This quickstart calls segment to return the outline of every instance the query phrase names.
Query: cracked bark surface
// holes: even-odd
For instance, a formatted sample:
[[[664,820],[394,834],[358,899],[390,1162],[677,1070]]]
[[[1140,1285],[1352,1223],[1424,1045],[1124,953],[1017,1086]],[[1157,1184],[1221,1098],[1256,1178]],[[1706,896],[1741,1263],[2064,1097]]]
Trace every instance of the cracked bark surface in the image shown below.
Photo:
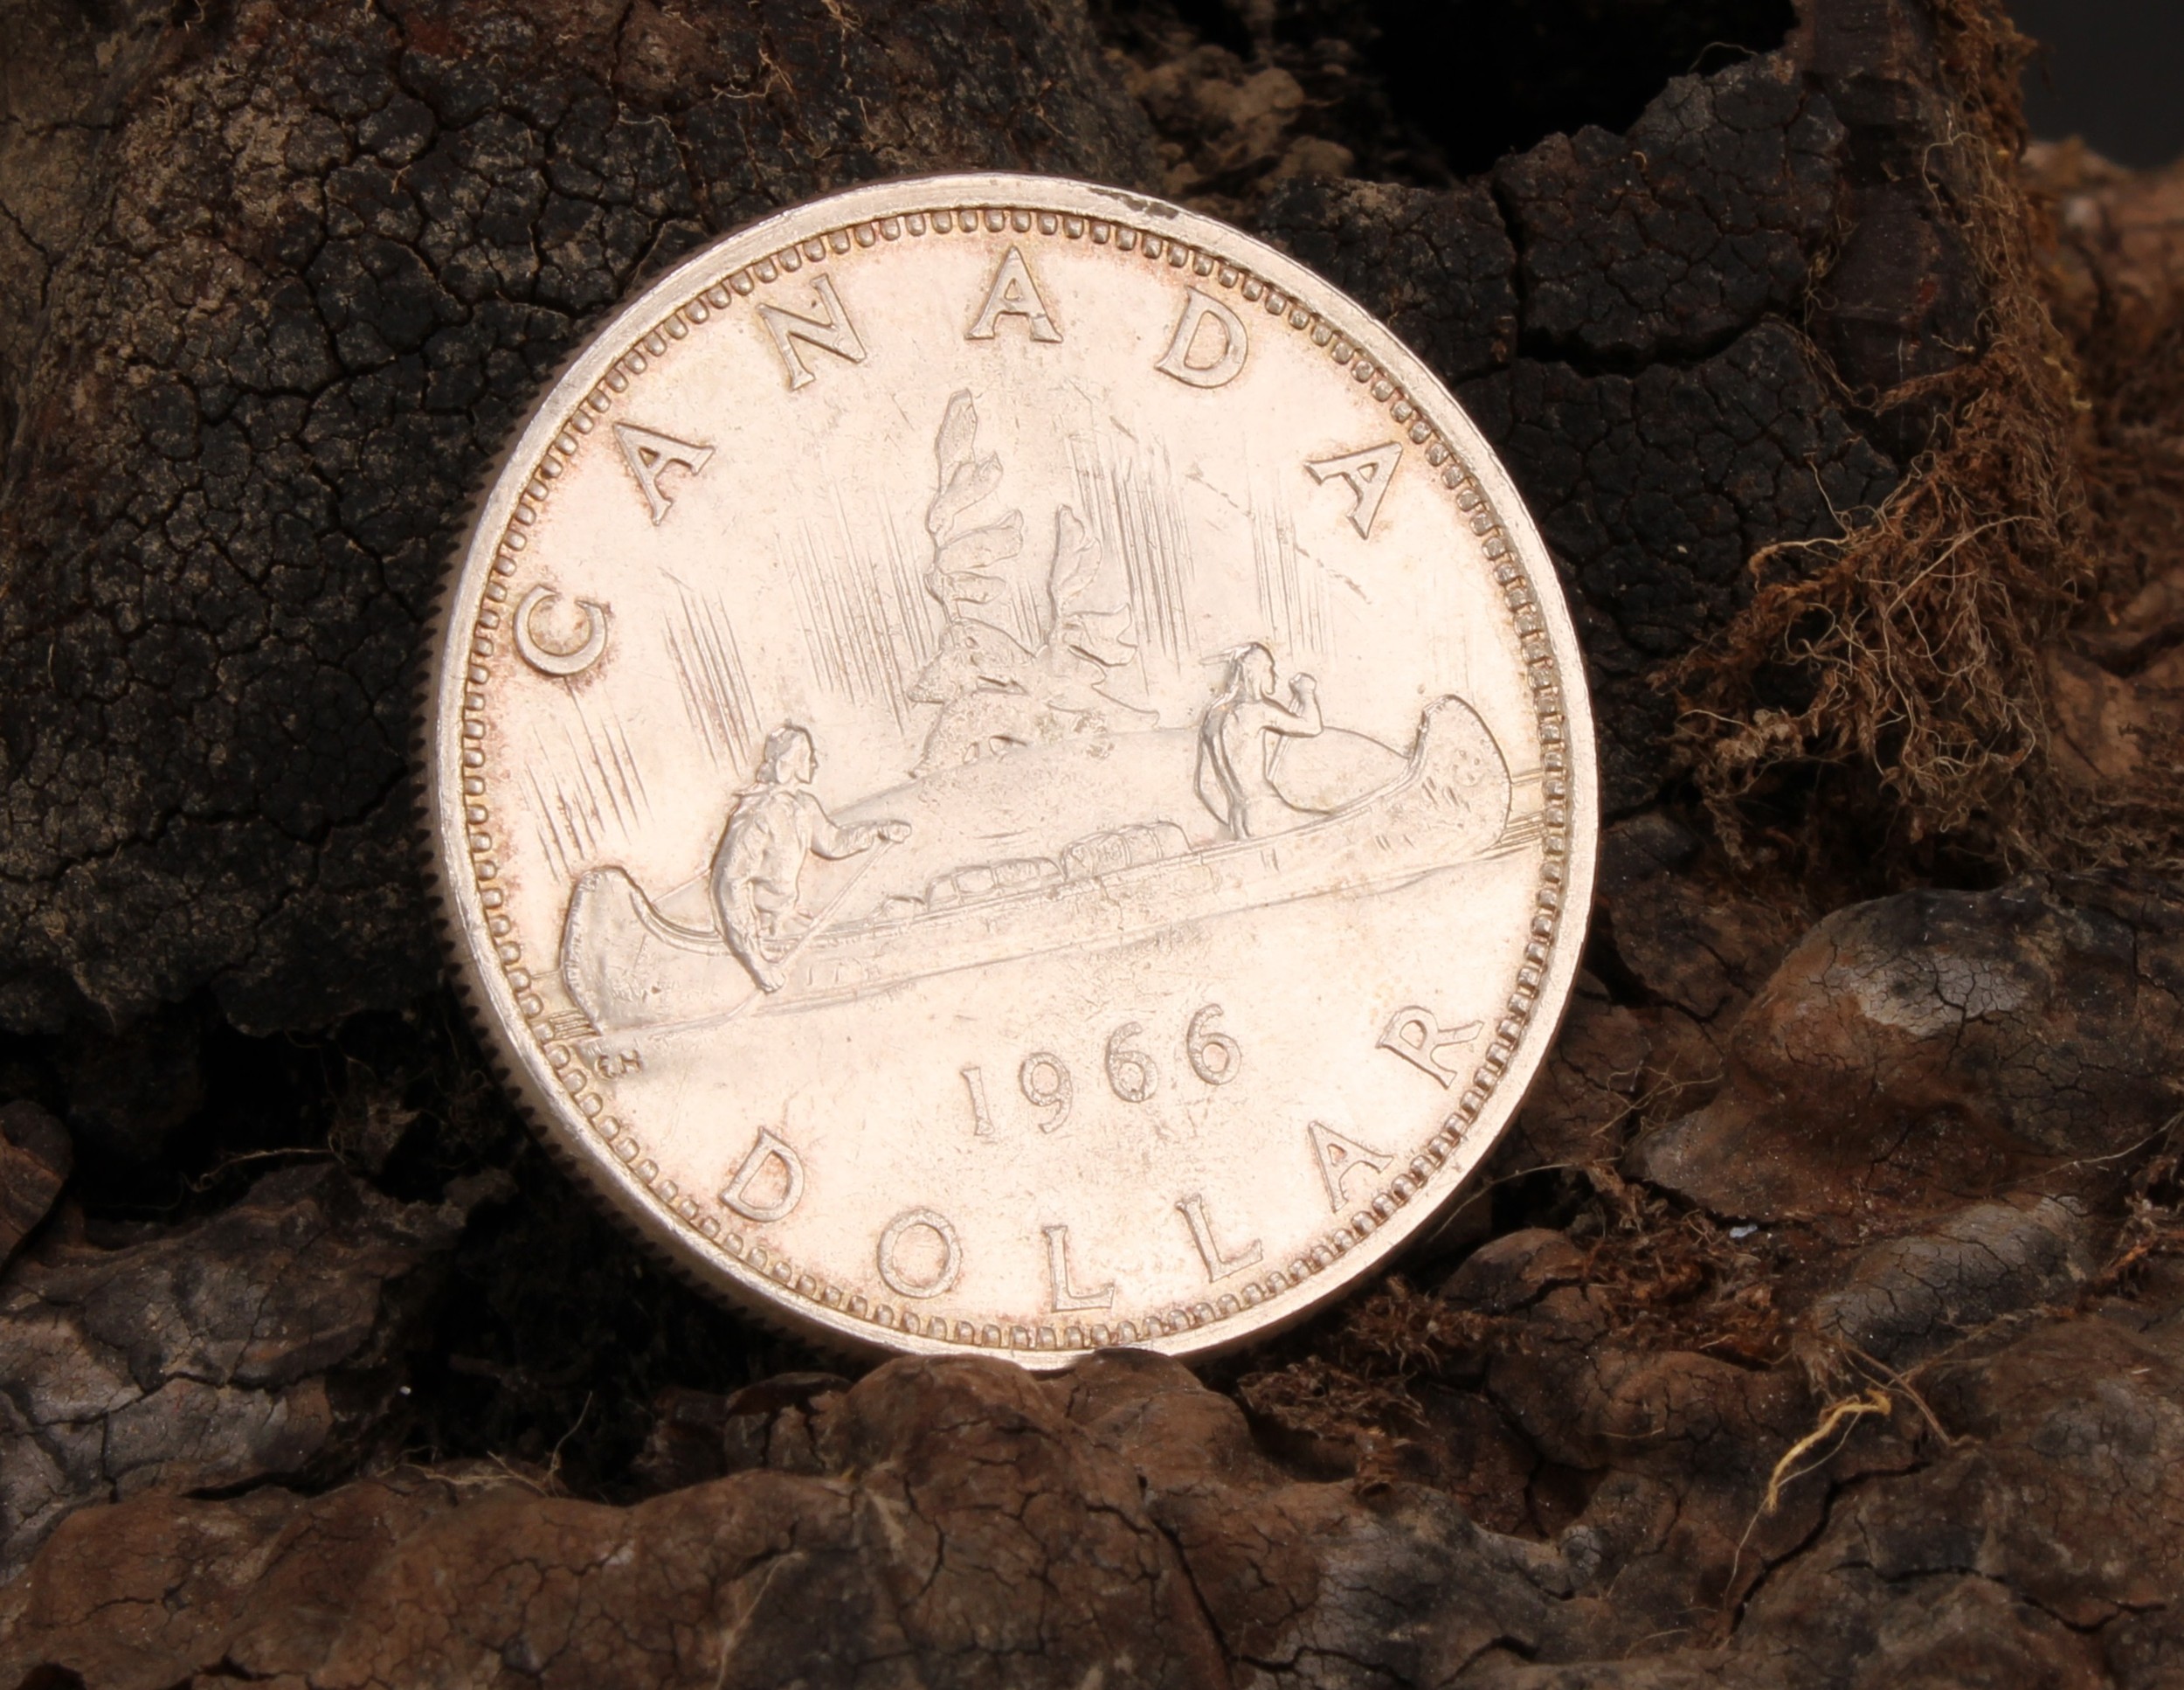
[[[1641,1140],[1630,1156],[1635,1173],[1724,1214],[1757,1220],[1854,1216],[1879,1201],[1907,1215],[2037,1174],[2094,1187],[2123,1159],[2157,1137],[2184,1100],[2168,1056],[2184,1039],[2184,984],[2173,934],[2184,933],[2184,904],[2169,882],[2061,877],[2016,882],[1993,893],[1917,893],[1831,915],[1800,944],[1740,1022],[1728,1049],[1728,1084],[1705,1108]],[[1918,1161],[1901,1148],[1917,1132]]]
[[[253,3],[139,27],[21,0],[7,9],[11,242],[2,247],[0,547],[11,584],[0,620],[6,801],[0,808],[0,1016],[44,1028],[90,1004],[125,1016],[208,989],[242,1026],[309,1026],[429,990],[436,963],[409,842],[410,678],[441,570],[472,488],[525,402],[595,313],[696,243],[796,198],[881,175],[966,167],[1044,169],[1132,184],[1150,172],[1144,118],[1099,67],[1082,15],[1039,0],[836,8],[812,0],[695,12],[627,3],[508,6]]]
[[[1959,118],[1940,45],[1959,10],[1926,0],[1807,0],[1800,23],[1761,0],[1657,6],[1670,62],[1606,122],[1478,140],[1416,102],[1373,33],[1409,26],[1366,0],[1075,5],[1072,0],[246,1],[204,8],[0,4],[0,1690],[267,1680],[285,1685],[1512,1687],[2167,1686],[2184,1663],[2184,891],[2152,876],[1993,873],[1843,907],[1765,867],[1738,871],[1688,821],[1659,677],[1733,617],[1754,584],[1899,485],[1935,416],[1875,397],[1977,344],[1984,284],[1929,167]],[[466,493],[537,383],[616,297],[695,243],[794,198],[882,174],[985,166],[1061,170],[1182,195],[1282,243],[1383,315],[1451,383],[1509,460],[1565,575],[1594,675],[1613,809],[1586,972],[1545,1075],[1462,1211],[1400,1278],[1244,1361],[1202,1371],[1119,1354],[1045,1382],[975,1359],[854,1369],[765,1337],[653,1271],[527,1141],[444,1000],[406,839],[410,666]],[[2146,755],[2126,729],[2165,689],[2182,599],[2151,565],[2109,621],[2056,653],[2087,695],[2066,730],[2089,770]],[[2158,194],[2115,190],[2074,286],[2160,294]],[[1536,93],[1584,45],[1564,42],[1506,79]]]

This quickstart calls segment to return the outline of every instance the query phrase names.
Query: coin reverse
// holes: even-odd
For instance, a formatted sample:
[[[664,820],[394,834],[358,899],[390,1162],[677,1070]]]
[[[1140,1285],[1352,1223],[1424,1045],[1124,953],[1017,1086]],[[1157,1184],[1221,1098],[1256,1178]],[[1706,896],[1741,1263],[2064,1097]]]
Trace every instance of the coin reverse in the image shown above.
[[[707,247],[617,311],[534,409],[487,495],[451,584],[429,700],[429,807],[457,968],[534,1124],[625,1218],[697,1279],[815,1339],[861,1349],[1001,1354],[1042,1368],[1114,1344],[1200,1354],[1261,1337],[1358,1282],[1432,1224],[1494,1145],[1544,1057],[1577,971],[1598,831],[1593,744],[1579,648],[1548,557],[1506,474],[1452,396],[1382,325],[1305,267],[1220,222],[1141,196],[1055,178],[977,174],[865,186],[789,211]]]

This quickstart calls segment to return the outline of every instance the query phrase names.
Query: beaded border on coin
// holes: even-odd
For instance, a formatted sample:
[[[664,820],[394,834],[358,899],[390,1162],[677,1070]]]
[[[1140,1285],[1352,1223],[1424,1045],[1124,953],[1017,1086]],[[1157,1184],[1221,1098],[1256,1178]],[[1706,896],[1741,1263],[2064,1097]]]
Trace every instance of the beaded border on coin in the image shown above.
[[[1591,724],[1573,630],[1557,592],[1543,602],[1522,553],[1545,562],[1545,548],[1490,452],[1459,410],[1455,428],[1429,420],[1415,389],[1440,385],[1367,312],[1315,275],[1237,231],[1155,199],[1058,178],[993,175],[911,179],[856,190],[793,209],[716,242],[653,285],[591,338],[540,405],[485,495],[448,597],[430,686],[427,752],[433,855],[452,947],[487,1034],[510,1058],[532,1121],[553,1143],[553,1120],[594,1136],[613,1162],[562,1146],[646,1236],[653,1222],[715,1259],[765,1312],[824,1340],[899,1349],[1000,1352],[1038,1365],[1117,1343],[1201,1354],[1263,1336],[1318,1306],[1313,1297],[1229,1335],[1217,1329],[1298,1292],[1362,1249],[1373,1262],[1390,1253],[1366,1242],[1436,1182],[1496,1092],[1522,1094],[1552,1035],[1585,926],[1593,869],[1594,781]],[[1524,954],[1489,1044],[1442,1124],[1371,1197],[1289,1261],[1219,1297],[1086,1325],[944,1319],[850,1293],[743,1233],[666,1178],[632,1129],[616,1117],[574,1046],[565,1018],[551,1013],[504,912],[484,776],[492,740],[484,689],[510,650],[511,584],[555,481],[647,369],[784,276],[882,244],[1005,232],[1109,246],[1211,281],[1320,346],[1405,429],[1479,537],[1519,641],[1537,721],[1544,778],[1542,858]],[[1388,342],[1378,358],[1304,298],[1317,290]],[[759,254],[718,275],[722,249],[756,246]],[[863,210],[860,201],[920,200],[916,210]],[[1503,484],[1498,500],[1466,460]],[[529,1047],[515,1048],[510,1018],[529,1032]],[[1572,662],[1567,675],[1557,661],[1557,634]],[[1467,1165],[1434,1200],[1452,1197]],[[1222,251],[1249,248],[1249,264]]]

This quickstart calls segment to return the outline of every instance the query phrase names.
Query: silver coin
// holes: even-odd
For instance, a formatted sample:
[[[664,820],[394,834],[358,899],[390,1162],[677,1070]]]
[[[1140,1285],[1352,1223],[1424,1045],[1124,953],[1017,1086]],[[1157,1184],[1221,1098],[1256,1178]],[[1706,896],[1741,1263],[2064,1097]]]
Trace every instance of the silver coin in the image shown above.
[[[867,186],[792,210],[709,246],[620,309],[536,407],[488,493],[452,585],[431,701],[430,803],[459,969],[537,1126],[634,1225],[700,1280],[833,1344],[1060,1363],[1107,1344],[1202,1354],[1264,1335],[1360,1280],[1428,1226],[1494,1144],[1544,1056],[1577,970],[1598,830],[1593,745],[1579,650],[1547,555],[1508,477],[1450,394],[1384,327],[1310,271],[1222,224],[1145,197],[1063,180],[986,174]]]

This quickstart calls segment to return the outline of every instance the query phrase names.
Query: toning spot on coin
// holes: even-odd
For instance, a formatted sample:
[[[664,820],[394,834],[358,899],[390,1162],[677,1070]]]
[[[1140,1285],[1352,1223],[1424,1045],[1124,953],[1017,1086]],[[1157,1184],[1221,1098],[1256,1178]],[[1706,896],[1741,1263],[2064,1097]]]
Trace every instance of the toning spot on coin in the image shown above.
[[[1581,661],[1550,562],[1509,481],[1454,399],[1386,330],[1310,271],[1219,223],[1132,195],[1062,180],[981,175],[868,186],[784,213],[702,251],[619,308],[535,409],[487,497],[450,585],[427,734],[432,828],[459,971],[535,1122],[625,1219],[721,1292],[823,1341],[874,1349],[999,1352],[1047,1368],[1113,1342],[1191,1354],[1236,1346],[1303,1316],[1427,1233],[1514,1113],[1571,991],[1590,895],[1598,807]]]

